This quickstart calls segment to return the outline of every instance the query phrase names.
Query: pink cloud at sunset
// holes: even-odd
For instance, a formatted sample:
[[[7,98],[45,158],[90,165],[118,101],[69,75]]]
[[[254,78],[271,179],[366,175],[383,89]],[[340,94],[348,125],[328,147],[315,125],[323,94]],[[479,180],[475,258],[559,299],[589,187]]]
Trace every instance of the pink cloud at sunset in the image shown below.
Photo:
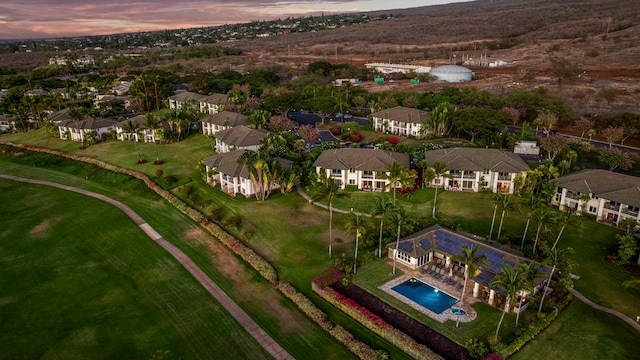
[[[444,3],[458,2],[461,0],[404,0],[401,4],[384,0],[335,0],[331,1],[275,0],[188,0],[184,1],[166,0],[116,0],[94,1],[70,0],[20,0],[0,5],[0,39],[17,39],[79,36],[211,26],[250,21],[314,15],[372,11],[425,6]]]

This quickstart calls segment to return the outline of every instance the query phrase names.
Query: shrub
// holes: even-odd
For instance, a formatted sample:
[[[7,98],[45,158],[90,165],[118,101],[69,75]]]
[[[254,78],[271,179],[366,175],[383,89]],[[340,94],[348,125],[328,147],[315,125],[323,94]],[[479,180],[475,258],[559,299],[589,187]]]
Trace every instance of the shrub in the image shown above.
[[[164,164],[164,161],[162,160],[156,160],[152,163],[155,165],[159,165]]]
[[[139,159],[137,162],[137,164],[144,164],[148,161],[144,159],[143,159]]]
[[[490,350],[489,346],[486,342],[475,339],[468,339],[465,344],[466,349],[468,350],[470,355],[475,359],[479,359],[488,354]]]
[[[393,136],[389,138],[389,142],[393,145],[397,145],[400,141],[398,137]]]
[[[157,169],[155,173],[158,178],[162,178],[162,177],[164,173],[165,172],[161,169]]]
[[[242,218],[238,215],[235,215],[231,216],[224,221],[225,226],[229,226],[238,229],[241,227],[242,223]]]
[[[165,177],[165,181],[168,183],[173,183],[177,182],[177,178],[173,175],[169,175]]]

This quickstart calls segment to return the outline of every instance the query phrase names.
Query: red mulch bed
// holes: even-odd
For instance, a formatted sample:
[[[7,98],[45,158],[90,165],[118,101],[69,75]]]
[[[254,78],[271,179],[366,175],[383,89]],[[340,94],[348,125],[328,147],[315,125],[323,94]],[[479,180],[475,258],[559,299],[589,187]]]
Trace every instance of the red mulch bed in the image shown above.
[[[472,359],[467,349],[414,319],[359,287],[351,284],[345,287],[338,284],[332,286],[335,290],[359,303],[361,306],[365,307],[391,325],[407,334],[419,343],[423,344],[444,358],[450,360],[463,360]]]
[[[635,265],[629,264],[625,264],[624,267],[626,270],[631,272],[635,274],[640,276],[640,267],[639,267]]]

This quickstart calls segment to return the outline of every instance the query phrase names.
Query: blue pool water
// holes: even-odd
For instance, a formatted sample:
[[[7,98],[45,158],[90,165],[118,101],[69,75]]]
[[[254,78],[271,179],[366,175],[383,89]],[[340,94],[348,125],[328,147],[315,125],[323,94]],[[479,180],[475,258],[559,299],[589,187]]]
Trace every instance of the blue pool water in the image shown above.
[[[443,292],[438,290],[427,284],[416,279],[410,279],[392,288],[396,292],[404,296],[437,314],[441,313],[455,304],[458,300]]]

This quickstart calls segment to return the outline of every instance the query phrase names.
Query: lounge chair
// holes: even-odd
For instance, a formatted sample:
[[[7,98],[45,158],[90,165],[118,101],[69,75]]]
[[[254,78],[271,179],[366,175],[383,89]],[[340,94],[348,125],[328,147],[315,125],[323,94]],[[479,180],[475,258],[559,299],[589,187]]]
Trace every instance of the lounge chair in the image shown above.
[[[457,290],[459,290],[463,289],[464,285],[464,280],[462,280],[456,287]]]

